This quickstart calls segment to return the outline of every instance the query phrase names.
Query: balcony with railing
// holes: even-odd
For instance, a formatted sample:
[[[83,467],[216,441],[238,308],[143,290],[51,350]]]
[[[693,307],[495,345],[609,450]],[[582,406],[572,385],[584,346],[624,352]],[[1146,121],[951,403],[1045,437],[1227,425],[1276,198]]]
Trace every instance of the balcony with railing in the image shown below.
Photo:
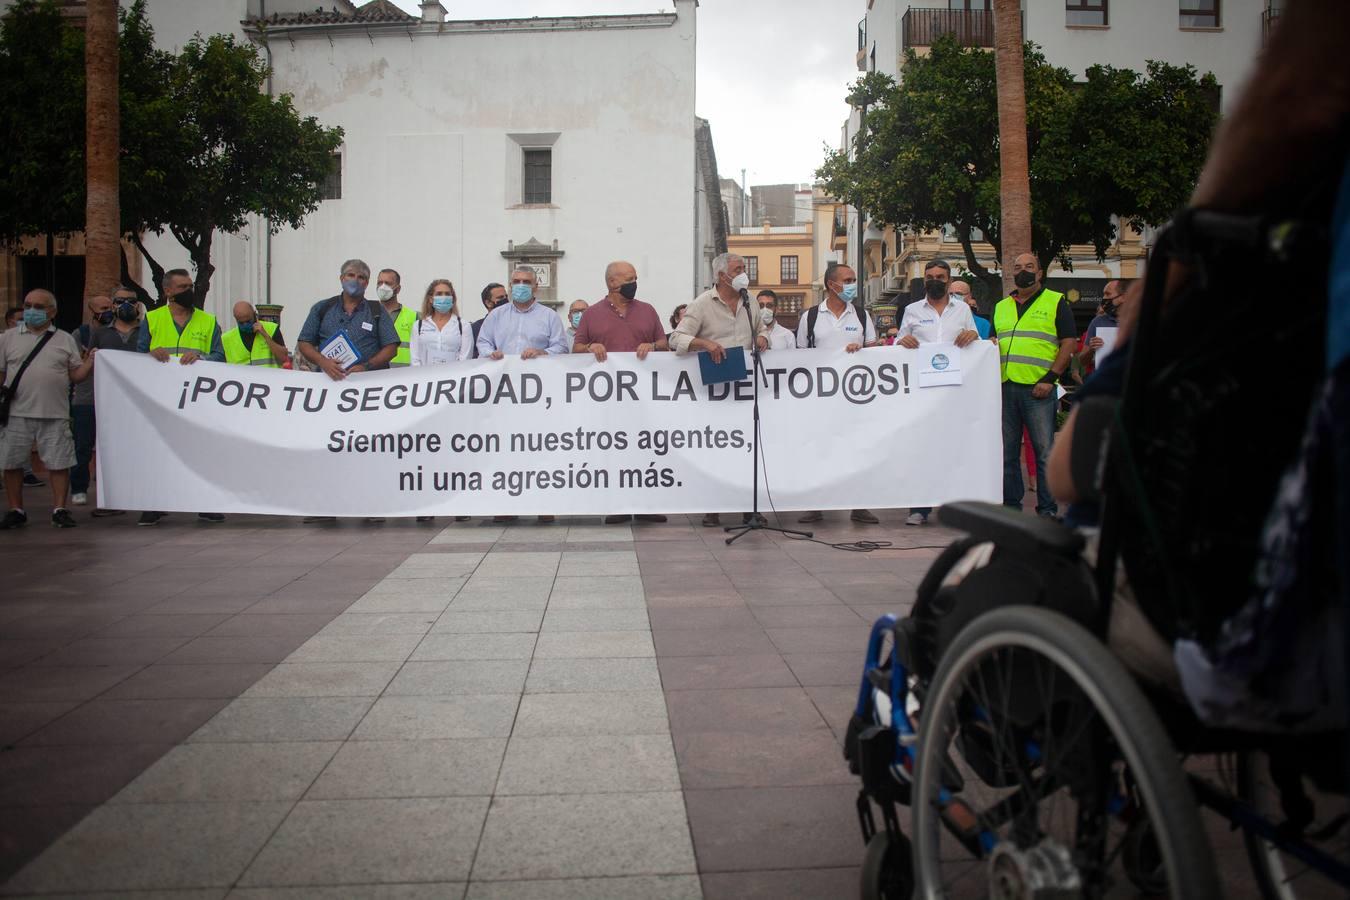
[[[909,49],[931,46],[940,35],[953,34],[962,47],[992,48],[994,44],[994,13],[988,10],[960,10],[929,8],[909,8],[900,19],[900,46],[902,52]]]

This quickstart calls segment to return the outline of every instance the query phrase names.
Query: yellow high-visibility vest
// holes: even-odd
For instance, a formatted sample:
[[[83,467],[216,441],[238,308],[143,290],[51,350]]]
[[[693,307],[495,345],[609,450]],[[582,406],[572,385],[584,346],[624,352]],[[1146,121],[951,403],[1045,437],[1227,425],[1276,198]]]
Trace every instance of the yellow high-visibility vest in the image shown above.
[[[999,344],[1002,381],[1023,384],[1035,384],[1049,371],[1058,353],[1060,344],[1056,328],[1056,314],[1063,295],[1044,288],[1022,315],[1018,317],[1016,299],[1010,296],[996,304],[993,321]]]
[[[146,315],[146,321],[150,334],[150,349],[164,348],[173,356],[180,356],[187,351],[195,351],[202,355],[210,354],[216,323],[215,317],[196,308],[180,334],[173,319],[168,304],[149,311]]]
[[[390,367],[410,366],[411,362],[410,345],[411,335],[417,319],[417,314],[413,309],[407,306],[402,306],[394,320],[394,325],[400,341],[398,350],[389,363]]]
[[[261,326],[269,337],[274,336],[278,326],[272,322],[260,321],[255,324],[255,334],[251,351],[244,343],[238,327],[222,333],[222,345],[226,358],[226,362],[230,364],[271,367],[280,367],[266,342],[256,335],[257,326]]]

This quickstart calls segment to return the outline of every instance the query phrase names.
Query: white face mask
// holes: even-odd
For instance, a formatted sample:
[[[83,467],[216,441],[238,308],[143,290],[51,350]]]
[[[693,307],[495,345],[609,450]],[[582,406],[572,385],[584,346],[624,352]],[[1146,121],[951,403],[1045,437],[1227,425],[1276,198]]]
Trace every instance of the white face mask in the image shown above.
[[[949,297],[952,302],[961,303],[966,303],[966,295],[959,293],[950,293]]]
[[[377,286],[376,291],[377,297],[382,301],[387,301],[391,299],[395,296],[395,290],[393,286],[386,283],[382,283]]]
[[[767,325],[773,322],[774,318],[774,310],[765,307],[760,310],[759,316],[762,322]]]
[[[750,284],[749,278],[747,274],[743,272],[735,276],[731,281],[732,288],[738,291],[747,290]]]

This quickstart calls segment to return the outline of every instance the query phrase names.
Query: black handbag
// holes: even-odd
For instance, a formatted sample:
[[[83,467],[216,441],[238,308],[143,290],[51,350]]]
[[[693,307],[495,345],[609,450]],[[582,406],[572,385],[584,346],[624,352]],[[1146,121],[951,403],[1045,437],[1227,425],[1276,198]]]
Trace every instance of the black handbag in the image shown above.
[[[0,426],[7,425],[11,403],[23,374],[50,339],[55,334],[55,330],[49,330],[41,338],[19,368],[12,382],[7,386],[0,385]]]

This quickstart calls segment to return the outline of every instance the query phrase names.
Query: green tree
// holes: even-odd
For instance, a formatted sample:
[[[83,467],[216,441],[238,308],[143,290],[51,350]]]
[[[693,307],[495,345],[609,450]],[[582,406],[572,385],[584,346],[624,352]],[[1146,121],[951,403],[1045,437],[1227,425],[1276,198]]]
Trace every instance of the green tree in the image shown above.
[[[314,117],[299,117],[288,93],[272,98],[263,92],[268,72],[255,47],[226,35],[197,36],[189,41],[170,69],[167,105],[160,104],[156,132],[166,138],[141,148],[148,180],[153,172],[155,205],[137,214],[146,230],[160,233],[167,229],[188,252],[196,270],[195,285],[199,304],[207,293],[214,268],[210,260],[214,231],[233,233],[245,227],[253,216],[261,217],[273,234],[285,225],[297,229],[322,200],[322,185],[344,135],[341,128],[324,128]],[[134,239],[153,271],[163,272],[136,235]]]
[[[1218,87],[1212,75],[1197,76],[1195,68],[1148,61],[1145,73],[1094,65],[1078,83],[1068,70],[1049,65],[1037,46],[1028,42],[1025,54],[1026,118],[1032,200],[1032,248],[1044,267],[1056,259],[1069,268],[1068,249],[1071,244],[1092,244],[1101,259],[1116,236],[1113,214],[1125,228],[1160,224],[1185,203],[1197,179],[1217,117],[1214,101]],[[868,73],[856,83],[847,100],[854,106],[868,105],[868,116],[850,152],[829,152],[817,175],[829,193],[855,199],[879,222],[902,229],[929,231],[951,225],[962,247],[967,268],[998,296],[1002,282],[973,252],[980,233],[1002,259],[997,88],[993,53],[960,47],[949,35],[936,40],[925,58],[908,50],[899,83],[880,73]]]
[[[157,50],[142,0],[120,11],[119,63],[121,231],[139,248],[152,274],[159,303],[164,267],[144,248],[143,234],[169,232],[187,251],[195,267],[198,304],[204,302],[212,275],[211,250],[214,231],[238,232],[256,215],[275,233],[284,226],[299,227],[322,199],[322,184],[344,133],[297,114],[290,95],[271,97],[263,92],[268,72],[255,47],[226,35],[197,36],[177,55]],[[85,211],[85,81],[83,32],[65,22],[53,0],[18,0],[0,23],[0,119],[11,139],[0,147],[0,241],[12,244],[27,234],[69,234],[83,228]]]

